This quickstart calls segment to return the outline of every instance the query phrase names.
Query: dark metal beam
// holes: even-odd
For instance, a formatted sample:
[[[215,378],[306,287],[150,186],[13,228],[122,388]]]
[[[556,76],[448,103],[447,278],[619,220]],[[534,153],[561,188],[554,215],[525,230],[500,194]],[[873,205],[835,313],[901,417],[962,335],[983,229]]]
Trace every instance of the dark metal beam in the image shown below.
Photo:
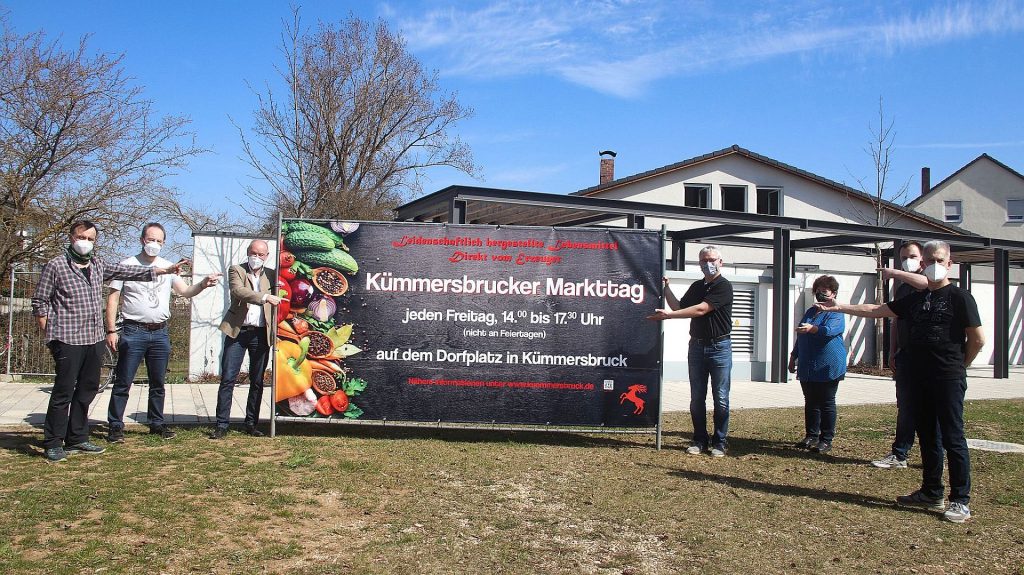
[[[980,236],[955,234],[878,226],[872,226],[842,222],[833,222],[818,220],[805,220],[803,231],[822,233],[855,235],[863,237],[867,241],[890,241],[894,238],[905,239],[925,238],[929,240],[942,240],[952,245],[959,245],[983,247],[988,246],[988,240]]]
[[[682,230],[678,230],[670,232],[673,238],[679,239],[684,241],[705,240],[740,234],[752,233],[770,230],[771,226],[761,227],[752,227],[748,225],[737,225],[723,224],[694,229]]]
[[[771,333],[771,382],[785,383],[787,379],[788,355],[789,315],[789,291],[790,283],[789,273],[790,267],[789,256],[791,252],[790,239],[790,231],[785,229],[775,229],[774,234],[773,267],[773,307]]]
[[[826,247],[847,246],[866,243],[872,243],[878,241],[878,237],[869,237],[862,235],[836,235],[832,236],[828,236],[791,240],[791,246],[794,250],[803,251]]]
[[[1008,253],[1006,249],[996,248],[993,255],[994,263],[994,319],[993,332],[994,338],[993,377],[997,379],[1005,379],[1009,377],[1009,337],[1010,333],[1009,292],[1009,264]]]
[[[681,271],[685,269],[685,250],[686,242],[672,238],[671,237],[672,255],[672,270]]]
[[[622,215],[633,214],[643,214],[649,217],[661,217],[713,223],[746,224],[759,228],[781,227],[795,230],[805,225],[805,220],[794,218],[700,208],[696,208],[582,196],[571,196],[507,190],[496,190],[456,187],[456,196],[460,199],[531,205],[540,208],[556,207],[582,209]]]
[[[466,223],[467,207],[466,201],[455,198],[452,198],[449,204],[448,221],[449,223],[462,224]]]

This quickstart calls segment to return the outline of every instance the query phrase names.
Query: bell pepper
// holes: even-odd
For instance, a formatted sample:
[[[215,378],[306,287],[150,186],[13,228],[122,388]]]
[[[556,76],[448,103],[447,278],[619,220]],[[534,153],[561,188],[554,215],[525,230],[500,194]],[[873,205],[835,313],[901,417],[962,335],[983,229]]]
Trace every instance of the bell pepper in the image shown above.
[[[309,345],[308,339],[304,338],[298,343],[285,340],[278,340],[276,355],[276,372],[275,403],[300,395],[312,387],[312,365],[305,360]]]

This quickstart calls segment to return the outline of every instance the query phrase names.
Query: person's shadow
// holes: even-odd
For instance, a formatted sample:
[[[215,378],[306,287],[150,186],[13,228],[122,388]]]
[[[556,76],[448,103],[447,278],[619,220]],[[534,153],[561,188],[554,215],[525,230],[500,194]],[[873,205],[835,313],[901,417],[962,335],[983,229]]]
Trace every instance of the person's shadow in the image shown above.
[[[38,430],[32,430],[4,431],[0,431],[0,449],[23,455],[40,456],[44,453],[41,444],[41,440]]]

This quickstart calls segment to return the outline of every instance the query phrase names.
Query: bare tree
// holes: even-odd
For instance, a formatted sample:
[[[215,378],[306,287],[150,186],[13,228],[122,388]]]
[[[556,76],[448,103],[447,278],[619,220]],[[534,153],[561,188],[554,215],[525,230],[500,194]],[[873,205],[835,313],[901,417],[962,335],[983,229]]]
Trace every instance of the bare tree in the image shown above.
[[[2,17],[3,36],[0,40],[0,223],[0,277],[6,278],[12,263],[32,258],[43,261],[65,248],[69,223],[81,218],[92,219],[104,232],[103,243],[109,246],[121,238],[135,238],[141,221],[151,218],[154,201],[175,200],[176,193],[160,183],[163,178],[202,150],[195,145],[193,133],[187,131],[188,118],[173,116],[155,119],[150,102],[123,72],[121,56],[91,55],[84,37],[73,50],[63,50],[39,32],[19,36]]]
[[[246,160],[268,187],[247,187],[247,195],[259,207],[281,212],[286,217],[342,217],[351,219],[390,220],[394,208],[404,199],[421,191],[421,182],[427,168],[446,165],[474,176],[476,170],[469,147],[450,132],[459,121],[470,117],[473,111],[460,105],[455,96],[440,91],[436,72],[428,73],[406,49],[403,39],[389,31],[383,19],[374,26],[352,16],[337,24],[320,23],[314,31],[302,30],[298,9],[293,9],[292,20],[285,23],[281,49],[285,63],[276,69],[287,87],[281,99],[270,86],[258,94],[251,140],[239,126]]]
[[[865,152],[871,156],[875,172],[873,182],[865,178],[856,178],[858,186],[863,193],[872,196],[871,211],[867,212],[860,209],[851,198],[850,204],[854,212],[854,218],[865,224],[881,227],[888,227],[893,225],[902,217],[902,213],[892,209],[892,203],[903,204],[907,196],[910,182],[909,178],[889,197],[887,195],[891,164],[895,143],[894,119],[887,119],[884,112],[883,98],[879,97],[877,125],[869,124],[871,139]],[[874,364],[880,368],[883,364],[884,319],[875,319],[875,353]],[[885,283],[879,271],[875,274],[875,303],[880,304],[885,301]],[[876,263],[876,268],[880,269],[885,266],[881,245],[876,241],[872,250]]]

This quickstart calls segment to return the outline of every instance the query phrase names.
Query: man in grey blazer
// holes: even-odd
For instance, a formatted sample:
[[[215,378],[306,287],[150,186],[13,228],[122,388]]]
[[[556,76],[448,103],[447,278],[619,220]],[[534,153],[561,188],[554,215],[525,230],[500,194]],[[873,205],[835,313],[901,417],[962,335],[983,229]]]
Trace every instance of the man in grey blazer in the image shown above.
[[[269,246],[264,240],[253,240],[247,250],[247,262],[229,267],[230,305],[220,326],[225,335],[221,364],[221,375],[216,412],[216,427],[210,435],[210,439],[220,439],[227,435],[234,387],[245,353],[249,354],[249,378],[250,384],[243,429],[247,434],[258,437],[264,435],[257,428],[262,400],[264,373],[268,364],[274,317],[273,309],[282,301],[276,294],[276,271],[263,266],[269,255]]]

